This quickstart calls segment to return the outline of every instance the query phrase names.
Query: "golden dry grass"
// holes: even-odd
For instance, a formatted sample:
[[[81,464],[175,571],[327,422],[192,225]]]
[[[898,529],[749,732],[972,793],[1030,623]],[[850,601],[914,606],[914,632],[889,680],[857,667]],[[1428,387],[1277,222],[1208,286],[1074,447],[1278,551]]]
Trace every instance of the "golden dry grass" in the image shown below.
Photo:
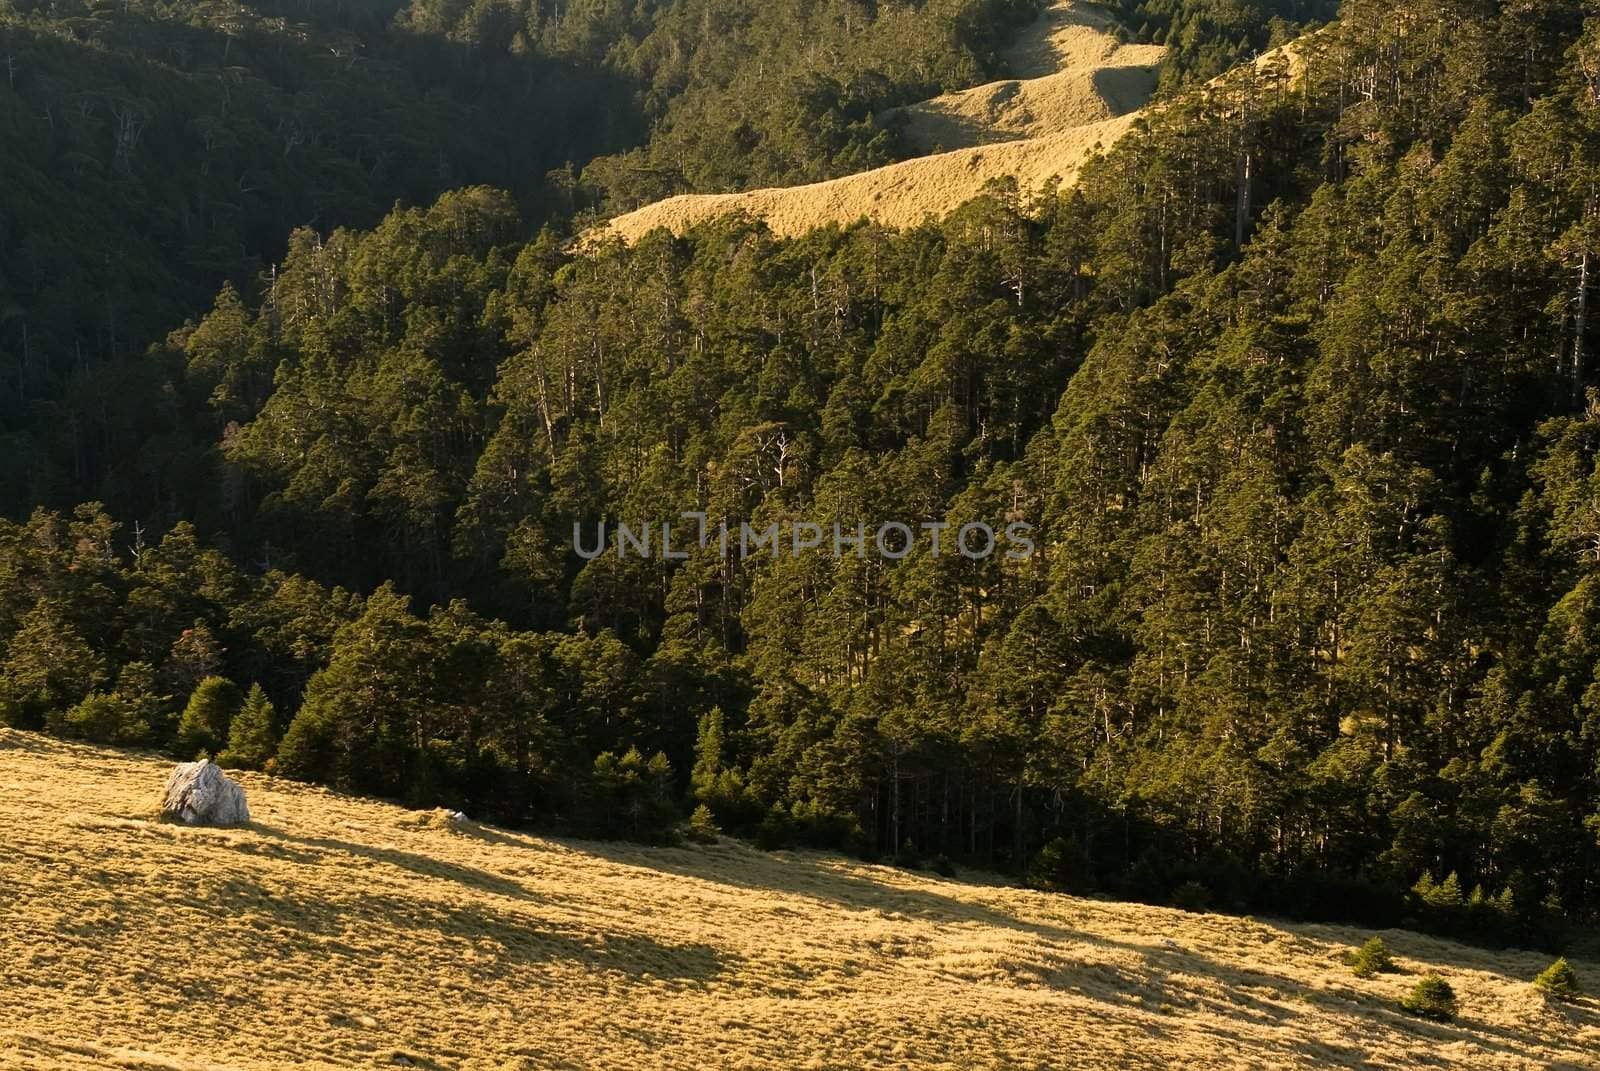
[[[907,140],[923,154],[1052,135],[1126,114],[1145,106],[1156,88],[1156,68],[1166,51],[1161,46],[1121,44],[1109,33],[1115,23],[1105,11],[1084,3],[1056,3],[1012,45],[1004,60],[1016,77],[947,95],[899,110],[905,116]]]
[[[1022,190],[1032,193],[1055,177],[1070,185],[1085,162],[1111,146],[1131,127],[1156,86],[1154,68],[1163,51],[1160,47],[1121,45],[1108,31],[1113,21],[1103,10],[1076,0],[1058,0],[1013,45],[1007,60],[1016,77],[904,108],[910,142],[930,155],[822,183],[728,194],[694,194],[672,197],[611,220],[609,232],[631,242],[662,226],[679,235],[698,223],[740,211],[765,220],[777,235],[791,237],[828,224],[847,224],[864,217],[901,228],[942,216],[976,196],[991,179],[1013,175]]]
[[[1600,1004],[1548,1005],[1527,984],[1547,956],[1482,951],[1399,931],[1383,934],[1408,973],[1358,981],[1340,965],[1340,954],[1369,935],[1345,928],[1258,922],[1027,892],[980,880],[951,881],[810,853],[763,854],[737,844],[663,850],[551,840],[468,824],[245,774],[255,825],[225,832],[157,823],[154,800],[168,762],[0,731],[0,1067],[38,1069],[358,1068],[408,1066],[469,1069],[640,1068],[1600,1068]],[[1423,970],[1439,970],[1462,996],[1461,1020],[1442,1026],[1401,1016],[1393,1004]],[[1600,979],[1600,963],[1574,962],[1583,977]]]
[[[979,194],[991,179],[1014,176],[1021,190],[1034,192],[1055,176],[1070,186],[1084,162],[1113,145],[1138,117],[1135,113],[1040,138],[981,146],[920,158],[808,186],[761,189],[737,194],[679,195],[610,221],[610,231],[631,243],[662,226],[679,235],[699,223],[741,211],[764,221],[777,236],[792,238],[829,224],[849,224],[865,216],[887,226],[908,227],[942,217]]]

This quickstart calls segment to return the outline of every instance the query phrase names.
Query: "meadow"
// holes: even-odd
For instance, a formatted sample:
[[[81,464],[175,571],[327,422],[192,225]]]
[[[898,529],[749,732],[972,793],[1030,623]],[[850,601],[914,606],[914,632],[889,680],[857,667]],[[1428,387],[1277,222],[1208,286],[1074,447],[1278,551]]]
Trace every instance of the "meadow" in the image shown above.
[[[168,760],[0,730],[0,1068],[218,1069],[411,1067],[477,1069],[802,1068],[1600,1068],[1600,1001],[1549,1005],[1527,982],[1551,957],[1533,952],[1483,950],[1402,931],[1383,932],[1402,972],[1356,979],[1342,959],[1372,934],[1355,929],[1193,913],[1023,890],[971,871],[952,879],[814,853],[764,853],[738,842],[660,848],[539,838],[245,772],[253,824],[233,831],[182,827],[155,818]],[[1397,1000],[1427,971],[1443,974],[1462,1001],[1457,1021],[1435,1024],[1400,1013]],[[1600,963],[1574,960],[1581,977],[1600,980]]]

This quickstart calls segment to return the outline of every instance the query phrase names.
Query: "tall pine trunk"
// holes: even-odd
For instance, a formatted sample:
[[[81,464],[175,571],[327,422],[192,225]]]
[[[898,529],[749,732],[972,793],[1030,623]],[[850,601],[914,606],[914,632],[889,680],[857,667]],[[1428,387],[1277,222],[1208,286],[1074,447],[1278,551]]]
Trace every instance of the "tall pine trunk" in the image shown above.
[[[1571,366],[1573,403],[1581,406],[1584,396],[1585,354],[1585,339],[1587,327],[1592,251],[1585,247],[1581,256],[1576,298],[1576,321]]]

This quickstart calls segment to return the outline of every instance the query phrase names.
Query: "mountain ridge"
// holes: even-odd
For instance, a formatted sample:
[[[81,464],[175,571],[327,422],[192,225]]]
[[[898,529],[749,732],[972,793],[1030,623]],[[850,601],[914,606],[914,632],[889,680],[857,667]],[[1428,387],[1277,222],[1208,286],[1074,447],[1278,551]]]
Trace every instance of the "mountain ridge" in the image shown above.
[[[1155,68],[1165,51],[1161,46],[1124,44],[1112,33],[1116,21],[1100,7],[1077,0],[1056,0],[1007,50],[1007,64],[1017,75],[889,112],[904,119],[906,140],[926,155],[835,179],[793,187],[771,187],[734,193],[677,195],[616,217],[601,230],[632,242],[662,225],[677,234],[697,223],[741,210],[764,220],[778,236],[793,237],[827,224],[846,224],[864,216],[886,226],[907,227],[947,213],[979,194],[990,181],[1012,177],[1030,194],[1055,177],[1070,185],[1084,162],[1112,146],[1136,123],[1156,86]]]

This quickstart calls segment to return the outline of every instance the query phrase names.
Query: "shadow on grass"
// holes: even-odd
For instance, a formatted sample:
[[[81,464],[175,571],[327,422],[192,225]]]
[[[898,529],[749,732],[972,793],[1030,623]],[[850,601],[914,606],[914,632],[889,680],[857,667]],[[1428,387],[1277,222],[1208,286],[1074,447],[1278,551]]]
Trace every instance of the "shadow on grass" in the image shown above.
[[[972,923],[1011,929],[1058,941],[1096,944],[1105,947],[1132,947],[1058,925],[1026,920],[987,905],[929,890],[875,880],[871,874],[843,868],[868,866],[845,857],[800,851],[769,853],[741,846],[720,849],[652,848],[596,842],[566,842],[569,848],[618,864],[750,890],[781,892],[851,909],[950,924]],[[933,883],[945,880],[922,872],[914,872],[917,880]],[[900,872],[885,869],[886,877]]]
[[[1159,81],[1155,67],[1130,66],[1101,68],[1092,73],[1092,81],[1096,91],[1114,115],[1121,115],[1144,106],[1153,95]]]
[[[1071,992],[1100,1002],[1112,1016],[1140,1016],[1141,1029],[1153,1028],[1148,1016],[1199,1010],[1211,1014],[1207,1033],[1235,1040],[1244,1049],[1261,1047],[1263,1026],[1276,1037],[1278,1052],[1313,1056],[1338,1066],[1367,1066],[1359,1035],[1335,1043],[1283,1031],[1307,1008],[1343,1018],[1360,1017],[1373,1029],[1372,1043],[1402,1032],[1422,1039],[1432,1048],[1463,1044],[1498,1056],[1515,1057],[1537,1050],[1549,1040],[1538,1024],[1515,1026],[1487,1022],[1468,1013],[1450,1024],[1434,1024],[1403,1014],[1392,1000],[1363,990],[1355,980],[1339,989],[1309,989],[1306,982],[1267,968],[1235,964],[1184,947],[1119,940],[1052,923],[1023,919],[1001,908],[956,898],[925,886],[942,880],[919,872],[920,889],[877,878],[843,857],[808,853],[764,853],[736,844],[711,849],[655,848],[594,842],[550,841],[479,826],[473,835],[497,844],[547,850],[551,845],[641,871],[657,871],[733,887],[795,895],[854,909],[942,924],[981,924],[1033,935],[1049,942],[1113,950],[1138,955],[1143,967],[1066,963],[1056,966],[1027,966],[1015,976],[1019,985]],[[1443,942],[1414,956],[1443,970],[1482,970],[1478,950]],[[1568,1031],[1600,1027],[1599,1003],[1588,1001],[1555,1010],[1569,1019]],[[1198,993],[1174,979],[1196,975],[1214,978],[1221,992]],[[1256,923],[1265,931],[1302,937],[1296,926]],[[1228,1018],[1259,1029],[1251,1035],[1219,1025]],[[1405,937],[1395,934],[1396,951],[1407,956]],[[1321,934],[1319,940],[1337,941],[1333,934]]]
[[[1522,1056],[1548,1036],[1549,1028],[1533,1025],[1514,1027],[1492,1024],[1475,1017],[1470,1008],[1449,1023],[1438,1023],[1408,1014],[1392,1004],[1386,1004],[1391,1016],[1412,1033],[1445,1045],[1465,1042],[1475,1044],[1497,1052]],[[1571,1005],[1564,1008],[1552,1005],[1549,1010],[1565,1019],[1562,1031],[1576,1035],[1600,1026],[1600,1022],[1590,1001],[1590,1007]]]
[[[667,944],[644,934],[564,924],[487,904],[421,897],[362,888],[355,880],[348,894],[332,897],[302,890],[285,895],[250,876],[236,873],[196,891],[196,899],[213,909],[220,903],[227,906],[230,917],[250,917],[253,926],[277,929],[270,946],[274,958],[291,950],[324,959],[333,956],[368,962],[373,947],[391,947],[393,943],[429,930],[448,947],[458,945],[462,953],[470,952],[475,972],[551,963],[580,963],[593,969],[639,979],[644,976],[698,985],[714,979],[726,969],[728,956],[708,944]]]
[[[392,848],[384,848],[331,838],[299,835],[253,821],[245,828],[286,847],[275,854],[294,862],[312,862],[327,853],[347,855],[429,877],[455,882],[475,890],[532,902],[546,902],[546,898],[534,894],[520,883],[490,872]]]
[[[547,904],[552,901],[517,882],[491,872],[393,848],[372,846],[333,838],[298,835],[258,822],[242,828],[259,835],[259,842],[244,841],[238,847],[307,865],[345,865],[353,879],[350,896],[333,899],[297,892],[291,896],[276,894],[255,879],[238,873],[207,889],[208,896],[264,914],[297,935],[308,951],[360,954],[358,935],[364,929],[385,937],[423,928],[479,949],[487,941],[502,963],[583,962],[599,970],[692,983],[704,983],[723,973],[726,954],[707,944],[668,944],[639,933],[567,926],[488,902],[469,902],[392,894],[378,888],[364,889],[360,882],[361,865],[340,862],[339,856],[459,885],[465,889],[525,904]]]

